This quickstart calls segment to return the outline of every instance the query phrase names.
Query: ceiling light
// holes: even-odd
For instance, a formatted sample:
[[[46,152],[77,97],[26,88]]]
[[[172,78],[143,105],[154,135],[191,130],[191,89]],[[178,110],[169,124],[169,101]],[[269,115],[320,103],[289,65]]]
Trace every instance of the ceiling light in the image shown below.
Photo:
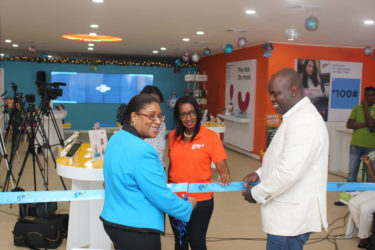
[[[19,47],[19,45],[17,44],[12,44],[13,47]]]
[[[89,49],[91,51],[95,49],[92,47],[88,47],[88,51]]]
[[[96,36],[98,34],[94,33],[89,33],[90,36]]]
[[[205,34],[204,31],[197,31],[196,34],[199,35],[204,35]]]
[[[185,38],[181,39],[185,42],[187,42],[191,40],[188,38]]]
[[[91,24],[90,27],[93,28],[98,28],[100,26],[97,24]]]
[[[6,43],[10,43],[13,42],[9,39],[6,39],[5,42]]]
[[[52,58],[52,55],[50,55],[46,56],[50,59]]]
[[[93,47],[95,45],[93,43],[89,43],[88,45],[89,47]]]
[[[164,47],[161,47],[160,50],[164,51],[168,50]]]
[[[252,15],[256,13],[256,11],[251,9],[249,9],[244,12],[248,15]]]
[[[292,27],[290,28],[289,28],[285,31],[285,35],[286,35],[288,41],[294,41],[298,40],[298,39],[300,35],[300,33],[296,28]]]
[[[67,35],[63,35],[62,38],[70,40],[88,42],[121,42],[122,40],[123,39],[119,37],[109,36],[99,35],[93,36],[85,34],[65,34]]]
[[[151,52],[154,54],[158,54],[158,52],[159,51],[155,50]]]
[[[97,3],[103,3],[104,0],[92,0],[92,2]]]
[[[366,25],[373,25],[375,23],[374,20],[373,20],[367,19],[369,20],[365,20],[362,22]]]
[[[4,53],[0,53],[0,57],[4,57],[6,55]]]

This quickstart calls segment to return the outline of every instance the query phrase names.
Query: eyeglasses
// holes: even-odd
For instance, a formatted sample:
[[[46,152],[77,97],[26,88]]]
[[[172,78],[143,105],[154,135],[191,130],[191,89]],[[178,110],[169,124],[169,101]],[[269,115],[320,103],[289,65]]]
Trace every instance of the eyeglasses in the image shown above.
[[[194,117],[196,116],[196,112],[193,110],[191,111],[186,113],[184,112],[179,114],[180,119],[185,119],[188,117],[186,116]]]
[[[135,113],[138,115],[142,115],[153,121],[156,121],[158,118],[160,121],[164,121],[165,119],[165,115],[148,114],[145,114],[138,112]]]

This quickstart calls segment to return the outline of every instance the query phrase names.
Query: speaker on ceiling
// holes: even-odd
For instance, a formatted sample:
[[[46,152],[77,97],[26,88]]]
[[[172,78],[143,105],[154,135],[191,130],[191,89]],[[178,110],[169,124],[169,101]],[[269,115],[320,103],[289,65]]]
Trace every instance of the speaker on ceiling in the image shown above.
[[[46,72],[44,71],[37,71],[37,80],[36,78],[37,83],[45,83],[46,81]]]

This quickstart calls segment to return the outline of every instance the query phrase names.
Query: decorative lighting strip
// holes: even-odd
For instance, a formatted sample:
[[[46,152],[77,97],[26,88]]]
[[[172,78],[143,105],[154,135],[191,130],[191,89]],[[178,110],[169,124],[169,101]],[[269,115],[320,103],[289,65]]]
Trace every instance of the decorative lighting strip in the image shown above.
[[[122,40],[122,38],[113,36],[97,35],[93,35],[81,34],[65,34],[67,35],[62,35],[62,38],[69,40],[79,41],[88,42],[121,42]]]

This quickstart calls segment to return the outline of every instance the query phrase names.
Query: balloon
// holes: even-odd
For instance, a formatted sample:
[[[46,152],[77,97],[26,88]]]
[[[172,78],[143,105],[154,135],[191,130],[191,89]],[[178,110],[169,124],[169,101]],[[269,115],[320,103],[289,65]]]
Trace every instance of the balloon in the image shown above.
[[[317,29],[319,25],[319,21],[316,17],[312,16],[311,16],[307,18],[306,19],[304,25],[307,30],[312,31],[316,30]]]
[[[200,59],[199,55],[195,52],[191,57],[192,61],[196,63],[200,60]]]
[[[233,50],[233,46],[229,43],[227,43],[226,45],[225,43],[223,50],[224,48],[224,52],[227,54],[231,54]]]
[[[47,58],[48,54],[44,52],[43,51],[40,55],[40,58],[43,59]]]
[[[242,48],[246,46],[247,42],[247,39],[245,37],[241,37],[237,39],[237,43],[238,47]]]
[[[188,62],[189,60],[189,56],[187,52],[182,58],[182,59],[184,62]]]
[[[373,51],[372,47],[368,46],[366,47],[365,47],[363,51],[366,56],[370,56],[373,52]]]
[[[182,65],[182,60],[179,58],[175,60],[175,64],[178,68],[179,67]]]
[[[298,40],[299,36],[300,36],[300,32],[295,28],[290,28],[286,30],[285,33],[286,36],[288,41],[294,41]]]
[[[272,52],[273,48],[274,48],[272,43],[265,43],[263,46],[264,51],[265,49],[264,56],[265,57],[270,57],[272,56]]]
[[[209,48],[205,48],[203,52],[205,56],[206,55],[210,55],[211,54],[211,50]]]
[[[29,51],[32,53],[35,53],[36,51],[36,47],[32,45],[32,46],[29,47]]]

